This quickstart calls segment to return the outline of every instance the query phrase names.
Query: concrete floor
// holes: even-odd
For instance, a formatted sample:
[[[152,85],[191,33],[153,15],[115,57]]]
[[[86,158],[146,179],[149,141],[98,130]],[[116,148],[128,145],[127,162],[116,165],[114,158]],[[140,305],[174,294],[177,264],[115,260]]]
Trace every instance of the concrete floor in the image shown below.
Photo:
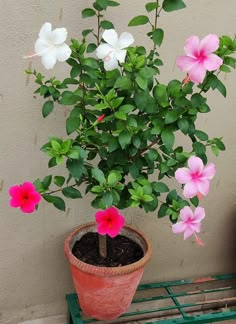
[[[57,316],[53,316],[45,318],[38,319],[34,320],[26,321],[18,323],[19,324],[67,324],[67,321],[65,316],[61,315]],[[226,324],[236,324],[236,319],[233,320],[223,321],[217,323]],[[136,320],[135,324],[139,323]],[[128,324],[128,322],[126,323]]]

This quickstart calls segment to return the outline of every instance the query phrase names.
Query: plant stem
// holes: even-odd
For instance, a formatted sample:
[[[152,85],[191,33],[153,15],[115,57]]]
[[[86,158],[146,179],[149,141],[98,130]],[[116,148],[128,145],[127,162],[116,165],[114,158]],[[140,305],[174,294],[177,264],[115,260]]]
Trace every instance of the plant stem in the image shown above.
[[[106,258],[107,256],[107,239],[106,235],[99,235],[99,254],[102,258]]]

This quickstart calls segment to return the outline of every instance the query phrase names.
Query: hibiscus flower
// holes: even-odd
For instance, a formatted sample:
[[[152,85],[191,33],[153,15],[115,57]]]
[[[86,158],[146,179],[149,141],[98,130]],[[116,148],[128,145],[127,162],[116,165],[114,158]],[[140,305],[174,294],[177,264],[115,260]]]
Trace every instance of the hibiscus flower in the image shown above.
[[[186,54],[182,56],[178,56],[176,63],[179,68],[184,72],[188,72],[188,79],[197,84],[202,83],[206,74],[206,71],[213,71],[217,69],[222,65],[223,61],[220,57],[212,53],[217,50],[219,46],[219,40],[218,36],[213,34],[209,34],[204,38],[201,41],[198,36],[192,36],[187,39],[185,43],[184,50]]]
[[[102,37],[106,43],[99,45],[96,50],[96,54],[98,58],[103,60],[104,62],[104,66],[105,70],[110,71],[119,67],[118,62],[122,63],[126,62],[125,61],[127,50],[124,49],[131,45],[134,41],[134,40],[133,36],[129,33],[125,32],[122,33],[119,38],[117,32],[113,29],[109,29],[111,30],[105,30],[103,33]]]
[[[201,227],[201,222],[205,217],[205,212],[204,208],[200,207],[197,207],[194,212],[192,211],[190,207],[186,206],[180,211],[180,221],[173,225],[172,224],[172,229],[173,233],[178,234],[183,232],[184,234],[184,240],[185,240],[194,234],[198,244],[203,246],[203,243],[197,235],[196,233],[200,233]]]
[[[96,221],[98,224],[97,229],[99,234],[104,235],[108,234],[112,238],[118,235],[121,229],[124,225],[124,218],[115,207],[110,207],[105,210],[96,212],[95,217]]]
[[[30,182],[25,182],[21,185],[17,185],[11,186],[9,190],[9,194],[11,195],[10,206],[15,208],[20,207],[23,213],[31,213],[35,211],[35,208],[37,204],[41,201],[41,196],[36,190],[34,185]]]
[[[180,168],[176,170],[175,175],[176,180],[181,184],[185,184],[183,194],[187,198],[192,198],[197,195],[200,197],[208,195],[210,185],[210,181],[214,176],[216,172],[215,170],[215,166],[212,162],[208,164],[204,167],[202,160],[198,157],[193,156],[188,159],[188,164],[189,168],[183,167],[185,168]]]
[[[65,43],[67,36],[67,32],[66,28],[57,28],[53,30],[51,23],[46,22],[42,27],[39,33],[39,37],[36,41],[35,46],[35,54],[26,56],[26,58],[32,58],[36,56],[40,56],[42,63],[46,69],[52,69],[56,63],[57,60],[63,62],[67,60],[70,56],[72,51],[69,46]]]

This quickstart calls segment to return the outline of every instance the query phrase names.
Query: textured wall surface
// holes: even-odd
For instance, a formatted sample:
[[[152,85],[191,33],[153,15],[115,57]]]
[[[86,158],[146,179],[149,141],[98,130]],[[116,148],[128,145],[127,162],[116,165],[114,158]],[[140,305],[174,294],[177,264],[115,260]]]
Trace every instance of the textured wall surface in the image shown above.
[[[68,232],[77,225],[93,219],[93,210],[89,204],[89,198],[70,203],[65,214],[43,203],[35,214],[27,215],[8,207],[8,189],[10,185],[32,180],[47,175],[47,159],[39,149],[49,135],[65,136],[64,119],[67,110],[59,109],[44,121],[41,112],[42,99],[34,98],[33,93],[35,86],[32,79],[27,77],[23,72],[29,65],[29,61],[21,59],[23,55],[31,53],[40,27],[48,20],[56,27],[65,26],[69,32],[69,37],[80,37],[82,30],[91,26],[91,20],[82,20],[80,12],[91,1],[65,0],[1,0],[0,27],[1,52],[0,59],[0,171],[0,204],[1,208],[0,229],[0,323],[13,324],[21,320],[65,313],[64,293],[72,292],[73,288],[68,265],[63,252],[63,242]],[[146,215],[142,210],[127,210],[125,214],[129,222],[146,232],[153,242],[154,253],[143,278],[144,281],[172,279],[235,271],[236,224],[235,220],[236,212],[236,146],[235,142],[236,124],[236,93],[235,89],[236,73],[222,77],[229,91],[226,100],[216,92],[210,93],[209,100],[213,112],[200,118],[199,129],[206,130],[211,137],[223,136],[228,150],[217,159],[210,155],[216,164],[217,174],[211,185],[210,193],[201,204],[206,208],[207,216],[203,223],[202,238],[207,245],[202,249],[191,240],[184,242],[181,236],[171,234],[170,224],[167,219],[157,220],[156,213]],[[176,55],[182,53],[185,39],[192,34],[197,34],[202,37],[209,33],[234,35],[236,28],[236,0],[230,0],[223,2],[219,0],[186,1],[189,7],[179,12],[161,15],[159,26],[166,29],[166,37],[160,52],[165,64],[160,81],[165,82],[172,78],[184,78],[174,65]],[[121,0],[122,7],[110,10],[109,18],[114,21],[118,32],[126,31],[128,21],[135,15],[142,14],[144,4],[148,1],[134,0]],[[146,26],[128,30],[133,33],[137,44],[148,44]],[[57,74],[62,77],[66,71],[65,64],[58,64],[50,74],[42,67],[39,60],[35,59],[31,65],[49,75]]]

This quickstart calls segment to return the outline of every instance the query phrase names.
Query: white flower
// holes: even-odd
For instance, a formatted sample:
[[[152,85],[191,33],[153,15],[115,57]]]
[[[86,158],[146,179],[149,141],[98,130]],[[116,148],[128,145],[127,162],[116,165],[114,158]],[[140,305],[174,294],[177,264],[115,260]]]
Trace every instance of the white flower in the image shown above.
[[[133,36],[129,33],[125,32],[122,33],[118,39],[118,35],[114,29],[109,29],[111,30],[105,30],[103,33],[102,37],[106,42],[106,43],[99,45],[96,50],[96,54],[98,58],[103,60],[104,62],[104,66],[105,70],[110,71],[118,67],[118,62],[123,63],[125,62],[126,52],[128,51],[124,49],[131,45],[134,41],[134,40]]]
[[[46,22],[42,27],[39,33],[39,37],[35,43],[35,54],[26,57],[31,58],[35,56],[40,56],[42,63],[46,69],[52,69],[54,66],[57,60],[61,62],[65,61],[69,58],[71,54],[71,50],[69,46],[65,42],[67,35],[67,30],[64,28],[57,28],[53,30],[51,23]]]

